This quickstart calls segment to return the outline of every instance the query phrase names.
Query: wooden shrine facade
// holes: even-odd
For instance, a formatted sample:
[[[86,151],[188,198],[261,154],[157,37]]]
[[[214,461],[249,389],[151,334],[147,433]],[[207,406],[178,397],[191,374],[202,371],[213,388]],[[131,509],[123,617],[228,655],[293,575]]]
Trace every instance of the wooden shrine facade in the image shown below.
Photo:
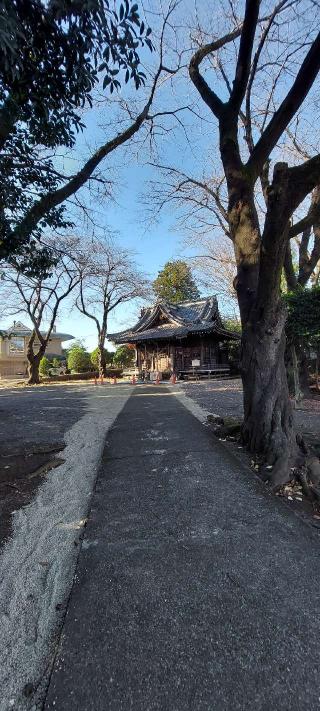
[[[136,343],[136,366],[139,371],[159,372],[163,373],[168,371],[178,373],[196,370],[200,368],[213,371],[218,365],[223,366],[228,366],[228,352],[223,343],[214,338],[194,336],[183,339],[176,344],[168,342],[156,341],[149,343]]]
[[[130,329],[108,336],[116,344],[130,343],[135,345],[136,351],[136,366],[139,372],[153,372],[181,374],[191,372],[216,372],[228,370],[228,343],[239,336],[225,329],[220,316],[216,297],[174,304],[159,300],[154,306],[142,310],[138,323]]]

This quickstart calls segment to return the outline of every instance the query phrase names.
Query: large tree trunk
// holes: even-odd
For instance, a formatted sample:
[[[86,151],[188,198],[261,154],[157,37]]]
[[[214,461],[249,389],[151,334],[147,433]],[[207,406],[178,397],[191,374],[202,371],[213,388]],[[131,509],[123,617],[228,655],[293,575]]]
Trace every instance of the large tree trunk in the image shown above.
[[[285,347],[285,309],[280,305],[274,313],[272,322],[259,321],[254,315],[244,329],[242,341],[242,349],[241,368],[244,392],[244,419],[242,431],[243,442],[253,454],[260,455],[268,464],[275,465],[270,479],[275,486],[287,481],[290,468],[296,464],[299,453],[296,443],[296,437],[293,418],[293,411],[289,395],[284,357]]]
[[[242,324],[243,325],[247,322],[256,297],[259,273],[260,247],[261,243],[259,222],[254,197],[254,184],[246,169],[242,164],[238,144],[238,132],[237,119],[231,112],[227,111],[220,122],[220,150],[226,178],[228,191],[228,220],[231,238],[233,242],[237,269],[237,275],[235,282]]]
[[[288,201],[288,171],[286,163],[275,165],[272,183],[266,191],[267,211],[263,233],[261,237],[255,202],[254,189],[255,179],[241,162],[238,144],[238,123],[229,111],[220,122],[220,149],[227,182],[229,200],[228,207],[228,217],[230,232],[234,245],[237,268],[236,288],[243,330],[241,367],[244,397],[243,439],[250,452],[261,456],[274,466],[272,480],[274,484],[284,483],[290,477],[290,463],[296,458],[297,450],[292,408],[289,395],[284,357],[285,351],[285,331],[286,311],[280,300],[280,282],[287,246],[290,211]]]
[[[37,354],[33,359],[28,361],[28,383],[29,385],[38,384],[40,383],[39,366],[42,355],[39,359]]]
[[[45,353],[46,344],[41,344],[37,353],[35,355],[33,347],[35,338],[35,334],[31,334],[33,335],[30,337],[27,349],[28,369],[28,384],[31,385],[40,383],[39,366],[41,360]]]
[[[104,344],[104,340],[103,343],[99,343],[98,346],[98,353],[99,373],[99,377],[102,378],[106,376],[106,362]]]
[[[244,396],[244,419],[242,433],[244,443],[252,454],[259,455],[272,466],[272,484],[277,485],[288,480],[291,467],[298,457],[292,409],[289,394],[285,364],[285,333],[286,311],[280,299],[280,278],[286,250],[285,220],[278,219],[278,205],[266,222],[263,236],[260,240],[258,221],[254,205],[253,187],[238,169],[236,182],[231,175],[229,187],[229,224],[234,243],[238,270],[236,286],[243,329],[241,367]]]

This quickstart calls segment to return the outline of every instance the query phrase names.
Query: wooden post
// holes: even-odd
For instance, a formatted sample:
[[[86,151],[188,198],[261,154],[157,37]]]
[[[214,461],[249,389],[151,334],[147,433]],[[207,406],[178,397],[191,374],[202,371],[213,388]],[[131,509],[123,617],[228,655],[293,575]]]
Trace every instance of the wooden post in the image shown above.
[[[175,347],[173,344],[170,349],[170,359],[171,363],[170,363],[172,371],[176,370],[175,369]]]
[[[203,366],[204,364],[204,346],[203,339],[201,339],[200,342],[200,366]]]

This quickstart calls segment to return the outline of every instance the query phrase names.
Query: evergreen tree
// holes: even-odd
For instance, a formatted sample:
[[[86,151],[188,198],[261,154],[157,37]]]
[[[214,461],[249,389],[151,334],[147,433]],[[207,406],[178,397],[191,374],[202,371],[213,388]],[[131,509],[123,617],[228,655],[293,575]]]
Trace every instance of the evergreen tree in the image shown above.
[[[91,367],[91,362],[89,353],[86,350],[80,343],[75,343],[68,352],[68,356],[67,360],[68,368],[71,371],[80,373],[89,371]]]
[[[90,356],[91,362],[94,367],[97,371],[99,368],[99,347],[97,347],[97,348],[93,350]],[[106,349],[103,350],[106,365],[110,365],[113,361],[114,353],[109,351]]]
[[[181,260],[173,260],[167,262],[159,273],[153,284],[154,291],[157,297],[174,303],[178,303],[183,301],[196,299],[200,296],[199,291],[193,278],[191,270],[185,261]]]
[[[39,373],[44,377],[49,375],[51,364],[49,360],[46,356],[43,356],[40,361],[39,368]]]
[[[123,367],[133,367],[135,362],[135,348],[131,345],[124,345],[118,347],[114,355],[113,362],[115,365]]]

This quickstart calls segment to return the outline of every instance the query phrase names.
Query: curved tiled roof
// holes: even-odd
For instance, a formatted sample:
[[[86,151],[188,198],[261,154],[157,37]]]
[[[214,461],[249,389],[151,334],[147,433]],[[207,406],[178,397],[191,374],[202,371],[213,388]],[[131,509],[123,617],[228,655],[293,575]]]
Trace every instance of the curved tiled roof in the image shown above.
[[[219,312],[217,298],[213,296],[193,301],[188,301],[175,304],[165,301],[158,301],[152,306],[142,311],[139,321],[131,328],[121,332],[108,335],[108,339],[117,344],[128,342],[138,342],[148,340],[181,339],[193,334],[215,333],[223,338],[238,338],[238,335],[224,329]],[[160,318],[164,318],[167,322],[159,323]]]
[[[0,334],[3,337],[8,338],[16,336],[19,337],[29,336],[32,332],[32,328],[26,326],[20,322],[16,322],[8,328],[0,330]],[[58,340],[65,341],[74,339],[74,335],[58,332],[52,332],[49,340]],[[40,332],[44,336],[47,334],[43,331]]]

